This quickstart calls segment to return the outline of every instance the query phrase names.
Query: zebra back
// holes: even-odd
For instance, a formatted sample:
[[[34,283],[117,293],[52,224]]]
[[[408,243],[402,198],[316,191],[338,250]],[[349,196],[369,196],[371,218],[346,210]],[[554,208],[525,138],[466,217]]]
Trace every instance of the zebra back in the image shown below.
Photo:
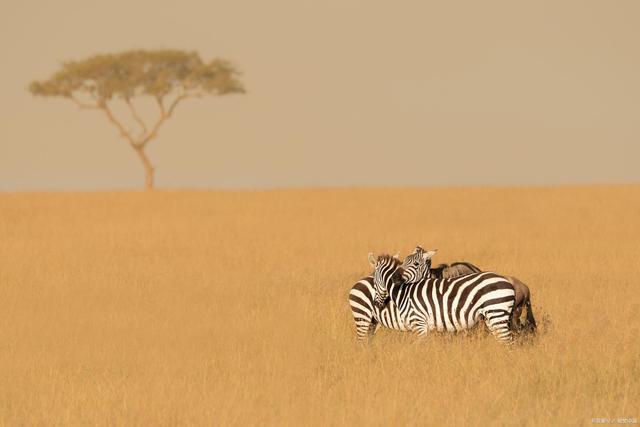
[[[471,328],[482,318],[497,339],[506,342],[512,342],[512,316],[515,299],[515,291],[508,278],[489,272],[471,274],[452,279],[427,278],[416,284],[397,283],[393,281],[388,292],[391,299],[397,306],[402,320],[421,335],[426,335],[427,331],[433,330],[454,332]],[[381,287],[384,292],[385,282],[376,281],[373,286],[376,290]]]

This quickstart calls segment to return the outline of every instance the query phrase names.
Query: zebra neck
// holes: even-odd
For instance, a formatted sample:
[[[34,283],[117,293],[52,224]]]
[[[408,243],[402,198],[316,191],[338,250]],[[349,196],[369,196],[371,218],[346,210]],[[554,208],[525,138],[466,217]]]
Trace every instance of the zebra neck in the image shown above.
[[[405,311],[408,307],[409,303],[409,299],[408,297],[410,293],[409,290],[410,285],[406,284],[400,285],[392,284],[389,291],[389,296],[400,312]]]

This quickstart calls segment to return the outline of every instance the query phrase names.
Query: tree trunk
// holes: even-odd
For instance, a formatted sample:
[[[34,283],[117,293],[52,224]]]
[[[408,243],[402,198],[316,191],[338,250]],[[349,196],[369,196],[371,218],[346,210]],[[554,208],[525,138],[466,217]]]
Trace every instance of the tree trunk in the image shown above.
[[[153,189],[154,179],[154,168],[149,159],[146,155],[143,147],[134,147],[134,149],[138,155],[142,162],[145,170],[145,189],[148,191]]]

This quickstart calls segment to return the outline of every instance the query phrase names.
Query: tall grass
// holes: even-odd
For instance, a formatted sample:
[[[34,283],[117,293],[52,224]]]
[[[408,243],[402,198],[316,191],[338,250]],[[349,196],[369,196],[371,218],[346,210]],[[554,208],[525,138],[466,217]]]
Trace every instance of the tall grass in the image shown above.
[[[257,192],[185,192],[0,195],[0,425],[371,425],[590,424],[593,417],[640,417],[640,186],[620,187],[504,189],[317,190]],[[411,335],[380,329],[369,346],[357,344],[346,294],[353,282],[369,273],[367,252],[409,252],[417,243],[440,249],[434,262],[471,261],[484,268],[516,276],[531,286],[534,311],[544,331],[532,342],[507,350],[482,331],[464,336],[433,335],[422,341]]]

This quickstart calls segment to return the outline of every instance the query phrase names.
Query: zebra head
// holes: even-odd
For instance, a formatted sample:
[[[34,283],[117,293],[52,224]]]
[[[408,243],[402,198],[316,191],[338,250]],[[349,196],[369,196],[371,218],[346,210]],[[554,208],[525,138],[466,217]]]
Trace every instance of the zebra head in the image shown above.
[[[426,250],[419,246],[416,246],[414,252],[406,257],[402,265],[403,272],[402,277],[402,281],[406,283],[414,283],[418,282],[424,278],[427,277],[431,268],[431,258],[436,254],[437,250]]]
[[[389,294],[388,293],[394,279],[394,274],[396,274],[396,269],[401,274],[402,269],[400,260],[396,256],[382,255],[375,259],[371,252],[369,255],[369,261],[374,269],[373,278],[373,284],[376,294],[374,298],[374,303],[380,308],[384,307]]]

